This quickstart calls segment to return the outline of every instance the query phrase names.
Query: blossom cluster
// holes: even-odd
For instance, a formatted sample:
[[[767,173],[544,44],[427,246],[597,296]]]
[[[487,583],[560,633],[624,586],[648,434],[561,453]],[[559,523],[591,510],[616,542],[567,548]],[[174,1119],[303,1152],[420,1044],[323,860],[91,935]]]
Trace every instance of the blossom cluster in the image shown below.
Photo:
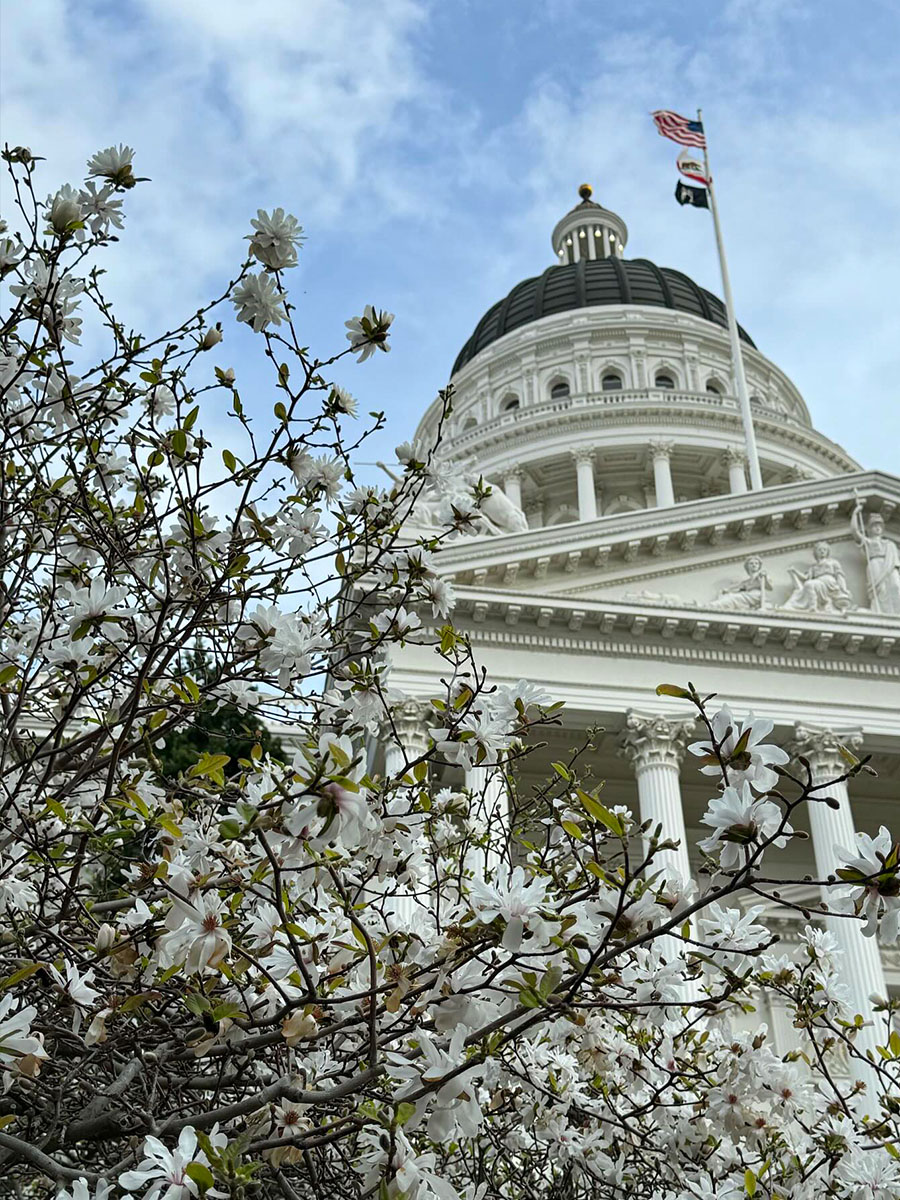
[[[356,481],[352,454],[367,435],[346,432],[358,405],[330,368],[388,349],[392,315],[371,305],[345,325],[347,346],[321,361],[300,347],[283,273],[298,268],[302,230],[290,213],[259,211],[248,236],[251,257],[223,296],[159,338],[126,337],[85,258],[108,248],[137,178],[128,146],[93,155],[83,187],[64,187],[22,209],[23,230],[0,242],[11,302],[0,347],[2,611],[0,615],[0,1073],[4,1097],[0,1171],[20,1195],[74,1200],[177,1200],[238,1196],[404,1200],[530,1200],[541,1197],[677,1200],[761,1195],[789,1200],[886,1200],[899,1194],[897,1092],[900,1049],[885,1006],[881,1062],[866,1061],[867,1093],[833,1083],[860,1055],[836,940],[810,918],[795,956],[780,954],[766,925],[758,865],[792,840],[794,809],[816,799],[769,738],[771,723],[694,703],[707,734],[691,747],[713,794],[704,817],[709,873],[696,883],[674,877],[628,804],[606,801],[572,756],[541,789],[523,795],[516,766],[560,716],[551,696],[529,681],[490,681],[451,619],[455,594],[439,569],[443,539],[469,534],[486,498],[476,485],[461,506],[458,478],[429,448],[402,446],[392,488]],[[886,832],[848,848],[839,874],[847,920],[896,934],[897,853]],[[229,302],[274,365],[278,399],[271,411],[218,356],[232,333]],[[252,740],[244,753],[212,734],[186,767],[166,766],[171,743],[227,711],[280,734],[277,749]],[[414,699],[393,693],[390,666],[411,642],[426,646],[440,662],[438,694]],[[775,996],[797,1027],[797,1052],[779,1055],[752,1011]],[[5,160],[32,198],[36,159],[18,147]],[[76,351],[85,319],[109,342],[97,363]],[[408,520],[424,487],[434,499],[433,525],[424,536]],[[229,446],[211,443],[223,407],[229,412]]]

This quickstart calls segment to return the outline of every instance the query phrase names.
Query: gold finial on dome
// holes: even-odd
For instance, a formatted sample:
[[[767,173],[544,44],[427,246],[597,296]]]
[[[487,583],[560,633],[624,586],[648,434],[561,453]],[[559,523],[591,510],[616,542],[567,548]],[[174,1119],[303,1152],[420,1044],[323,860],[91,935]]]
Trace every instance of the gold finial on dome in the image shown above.
[[[593,193],[593,187],[588,183],[584,183],[578,188],[578,193],[581,198],[586,201],[590,199]]]

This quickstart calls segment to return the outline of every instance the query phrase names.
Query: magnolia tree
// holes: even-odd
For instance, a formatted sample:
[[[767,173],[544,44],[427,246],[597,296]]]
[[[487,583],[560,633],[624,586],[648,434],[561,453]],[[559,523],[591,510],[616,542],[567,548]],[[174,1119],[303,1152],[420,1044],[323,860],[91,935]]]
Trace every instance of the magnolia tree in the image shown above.
[[[897,1197],[900,1045],[886,1000],[876,1016],[882,1052],[863,1056],[833,936],[809,922],[795,959],[780,955],[753,901],[776,893],[785,873],[769,860],[793,838],[794,812],[829,795],[765,738],[771,723],[740,724],[690,687],[661,690],[699,718],[698,766],[711,777],[700,886],[666,869],[671,842],[589,787],[578,752],[513,813],[461,785],[463,767],[505,782],[559,708],[534,685],[493,686],[448,620],[453,593],[433,567],[442,540],[478,531],[484,484],[464,502],[434,448],[401,448],[399,481],[389,491],[355,484],[350,458],[367,432],[354,433],[357,404],[328,374],[344,354],[365,360],[387,350],[391,316],[371,307],[347,323],[348,347],[322,360],[306,349],[285,287],[302,239],[297,220],[278,209],[253,220],[247,260],[219,297],[178,326],[150,339],[124,327],[105,296],[99,258],[117,239],[135,176],[126,146],[95,154],[85,183],[39,198],[36,157],[21,147],[4,152],[17,219],[0,237],[0,261],[10,301],[2,323],[0,738],[0,1172],[3,1196],[180,1200],[199,1197],[377,1200],[525,1200]],[[850,848],[829,907],[873,931],[884,912],[897,922],[897,854],[886,832]],[[218,705],[235,706],[295,746],[231,761],[212,744],[175,775],[161,760],[167,742]],[[410,639],[433,645],[442,681],[423,753],[404,757],[390,656]],[[271,393],[247,397],[223,353],[232,317],[252,328],[271,369]],[[780,1058],[747,1014],[767,991],[793,1014],[797,1049]],[[422,491],[449,497],[426,540],[404,533],[404,519]]]

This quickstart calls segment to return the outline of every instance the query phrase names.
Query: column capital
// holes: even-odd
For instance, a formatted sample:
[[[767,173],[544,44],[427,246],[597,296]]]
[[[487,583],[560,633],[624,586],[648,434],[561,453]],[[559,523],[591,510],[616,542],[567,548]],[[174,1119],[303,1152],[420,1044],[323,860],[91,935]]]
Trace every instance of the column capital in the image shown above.
[[[675,445],[673,440],[661,438],[649,439],[648,446],[652,460],[663,458],[668,460],[673,452]]]
[[[580,447],[571,451],[571,456],[576,465],[589,464],[594,465],[596,451],[594,447]]]
[[[414,757],[424,753],[428,745],[428,725],[434,718],[434,711],[431,705],[426,702],[410,699],[405,699],[391,706],[392,722],[384,718],[382,724],[382,737],[389,742],[396,742]]]
[[[504,483],[509,479],[521,481],[524,472],[522,466],[518,464],[513,464],[501,469],[501,477]]]
[[[794,736],[788,747],[792,757],[802,756],[808,760],[815,777],[826,778],[836,778],[846,773],[849,765],[840,754],[840,747],[844,746],[856,755],[863,746],[862,729],[833,729],[799,724],[795,727]]]
[[[722,453],[722,457],[723,461],[727,467],[737,466],[744,467],[747,461],[746,452],[741,448],[734,446],[728,446]]]
[[[641,714],[630,710],[626,715],[626,723],[620,743],[620,754],[633,765],[637,774],[650,765],[665,765],[679,769],[688,743],[694,733],[695,723],[694,717],[672,718],[650,714]]]

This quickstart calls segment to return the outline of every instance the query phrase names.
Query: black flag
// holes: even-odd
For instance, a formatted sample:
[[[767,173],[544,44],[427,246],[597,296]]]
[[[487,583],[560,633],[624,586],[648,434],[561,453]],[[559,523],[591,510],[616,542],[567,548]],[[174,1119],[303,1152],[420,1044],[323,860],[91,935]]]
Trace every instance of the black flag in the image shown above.
[[[707,188],[690,186],[680,181],[676,184],[675,197],[679,204],[705,208],[709,208]]]

